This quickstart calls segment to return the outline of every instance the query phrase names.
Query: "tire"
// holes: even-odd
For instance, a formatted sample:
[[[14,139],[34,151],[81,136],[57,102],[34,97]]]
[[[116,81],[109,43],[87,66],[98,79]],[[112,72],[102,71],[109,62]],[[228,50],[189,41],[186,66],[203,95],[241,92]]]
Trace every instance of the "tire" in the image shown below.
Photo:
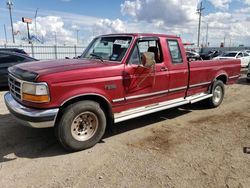
[[[93,146],[100,141],[103,136],[105,132],[106,126],[106,117],[104,112],[98,103],[91,101],[82,101],[74,103],[75,104],[70,105],[63,110],[62,115],[55,127],[55,133],[57,138],[59,142],[66,150],[71,151],[78,151],[83,150],[89,148]]]
[[[215,108],[217,107],[222,103],[224,96],[225,91],[224,84],[222,81],[218,80],[217,79],[214,83],[212,88],[212,92],[210,92],[214,95],[213,96],[207,100],[207,103],[210,108]]]

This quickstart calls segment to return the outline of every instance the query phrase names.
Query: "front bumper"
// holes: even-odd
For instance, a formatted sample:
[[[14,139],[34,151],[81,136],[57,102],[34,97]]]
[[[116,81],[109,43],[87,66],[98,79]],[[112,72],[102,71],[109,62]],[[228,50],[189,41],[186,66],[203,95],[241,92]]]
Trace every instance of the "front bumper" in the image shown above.
[[[11,92],[9,92],[4,95],[5,103],[8,109],[11,113],[17,120],[20,124],[31,127],[36,128],[44,128],[53,127],[55,124],[55,122],[59,109],[60,108],[42,110],[38,109],[29,108],[22,105],[15,100],[10,93]]]

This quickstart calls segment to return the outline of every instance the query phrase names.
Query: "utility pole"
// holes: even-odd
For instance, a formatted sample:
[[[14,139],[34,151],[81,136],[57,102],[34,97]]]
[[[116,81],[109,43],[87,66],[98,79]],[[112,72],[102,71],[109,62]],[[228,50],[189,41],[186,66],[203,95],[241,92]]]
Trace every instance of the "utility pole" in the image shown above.
[[[5,37],[6,45],[8,43],[7,36],[6,27],[4,23],[4,29]]]
[[[15,40],[13,27],[12,14],[11,10],[13,5],[14,4],[10,1],[12,0],[8,0],[6,4],[7,4],[7,8],[9,9],[10,19],[11,24],[12,32],[13,43],[15,43]]]
[[[197,12],[199,15],[199,19],[198,32],[198,36],[197,47],[201,46],[200,45],[200,33],[201,21],[202,11],[206,8],[202,7],[202,0],[199,5],[197,6],[199,6],[197,10]]]
[[[207,22],[206,33],[206,46],[208,46],[208,24]]]
[[[77,37],[76,35],[77,39],[77,45],[79,42],[79,31],[81,30],[77,29],[76,31]]]
[[[226,44],[226,33],[224,36],[224,47],[226,47],[225,42]]]
[[[27,27],[28,35],[28,43],[31,44],[31,40],[29,27],[29,23],[27,23]]]
[[[39,9],[37,7],[35,14],[35,33],[37,37],[37,19],[36,21],[38,11]]]
[[[54,36],[55,38],[55,45],[57,45],[57,32],[56,31]]]

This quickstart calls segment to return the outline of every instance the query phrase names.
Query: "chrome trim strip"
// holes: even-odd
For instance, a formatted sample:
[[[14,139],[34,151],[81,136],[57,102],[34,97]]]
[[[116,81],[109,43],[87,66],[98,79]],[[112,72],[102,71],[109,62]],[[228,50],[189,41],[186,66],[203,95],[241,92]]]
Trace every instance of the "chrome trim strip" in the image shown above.
[[[170,89],[169,88],[169,92],[174,92],[182,90],[186,90],[187,88],[187,86],[183,86],[185,87],[181,87]]]
[[[128,100],[141,98],[157,95],[170,93],[168,92],[174,92],[187,89],[187,86],[183,86],[185,87],[180,87],[167,90],[165,90],[157,92],[145,94],[133,96],[131,96],[123,98],[115,99],[111,101],[115,103],[118,102],[122,102],[126,100]]]
[[[4,95],[5,103],[7,107],[12,114],[17,120],[19,122],[23,125],[35,128],[45,128],[52,127],[55,125],[56,117],[59,111],[59,108],[51,109],[44,109],[46,110],[39,109],[35,109],[26,107],[22,105],[15,100],[10,93],[11,92],[9,92]]]
[[[185,98],[178,98],[180,99],[175,99],[170,101],[159,103],[149,105],[137,108],[132,109],[119,113],[114,114],[114,119],[115,123],[121,122],[124,121],[138,117],[156,112],[179,106],[190,103],[188,102],[190,101],[183,99]]]
[[[211,94],[205,93],[202,93],[194,95],[184,98],[180,98],[172,100],[159,103],[150,104],[150,105],[140,107],[127,110],[119,113],[115,113],[114,116],[114,122],[116,123],[124,121],[138,117],[156,112],[164,110],[171,108],[180,106],[186,104],[191,103],[191,104],[205,99],[214,96]]]
[[[210,82],[202,82],[204,83],[195,84],[188,86],[191,88],[202,86],[207,85],[212,83]]]
[[[213,95],[214,94],[209,94],[201,96],[200,97],[195,99],[191,99],[190,102],[191,104],[201,101],[205,99],[211,98]]]
[[[165,94],[169,92],[169,90],[164,90],[162,91],[156,92],[145,94],[132,96],[126,97],[124,98],[127,100],[135,99],[147,97],[156,95]]]
[[[125,101],[125,98],[118,98],[120,99],[115,99],[111,101],[114,103],[121,102]]]
[[[232,79],[240,77],[240,75],[237,75],[229,77],[229,79]]]

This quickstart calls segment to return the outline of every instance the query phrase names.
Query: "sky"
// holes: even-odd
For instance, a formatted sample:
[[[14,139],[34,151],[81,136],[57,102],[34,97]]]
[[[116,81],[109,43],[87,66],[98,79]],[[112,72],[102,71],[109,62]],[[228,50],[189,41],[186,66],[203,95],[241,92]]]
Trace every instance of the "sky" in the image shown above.
[[[12,0],[13,3],[12,12],[15,37],[17,44],[23,44],[27,43],[27,28],[26,24],[22,23],[22,17],[32,18],[33,22],[29,25],[31,35],[34,36],[34,43],[55,44],[55,43],[68,45],[69,44],[73,45],[77,43],[77,32],[78,34],[78,44],[86,44],[90,42],[94,36],[110,33],[122,33],[127,32],[146,33],[160,33],[176,35],[182,37],[183,41],[197,44],[198,28],[198,20],[197,7],[201,2],[204,8],[202,15],[200,44],[205,45],[207,40],[210,46],[218,47],[221,42],[225,42],[225,46],[237,46],[241,45],[250,46],[250,0],[173,0],[76,0]],[[7,37],[8,44],[12,42],[11,30],[9,12],[6,5],[6,0],[0,0],[0,43],[5,43],[4,25],[6,25]],[[35,13],[38,8],[35,28]]]

